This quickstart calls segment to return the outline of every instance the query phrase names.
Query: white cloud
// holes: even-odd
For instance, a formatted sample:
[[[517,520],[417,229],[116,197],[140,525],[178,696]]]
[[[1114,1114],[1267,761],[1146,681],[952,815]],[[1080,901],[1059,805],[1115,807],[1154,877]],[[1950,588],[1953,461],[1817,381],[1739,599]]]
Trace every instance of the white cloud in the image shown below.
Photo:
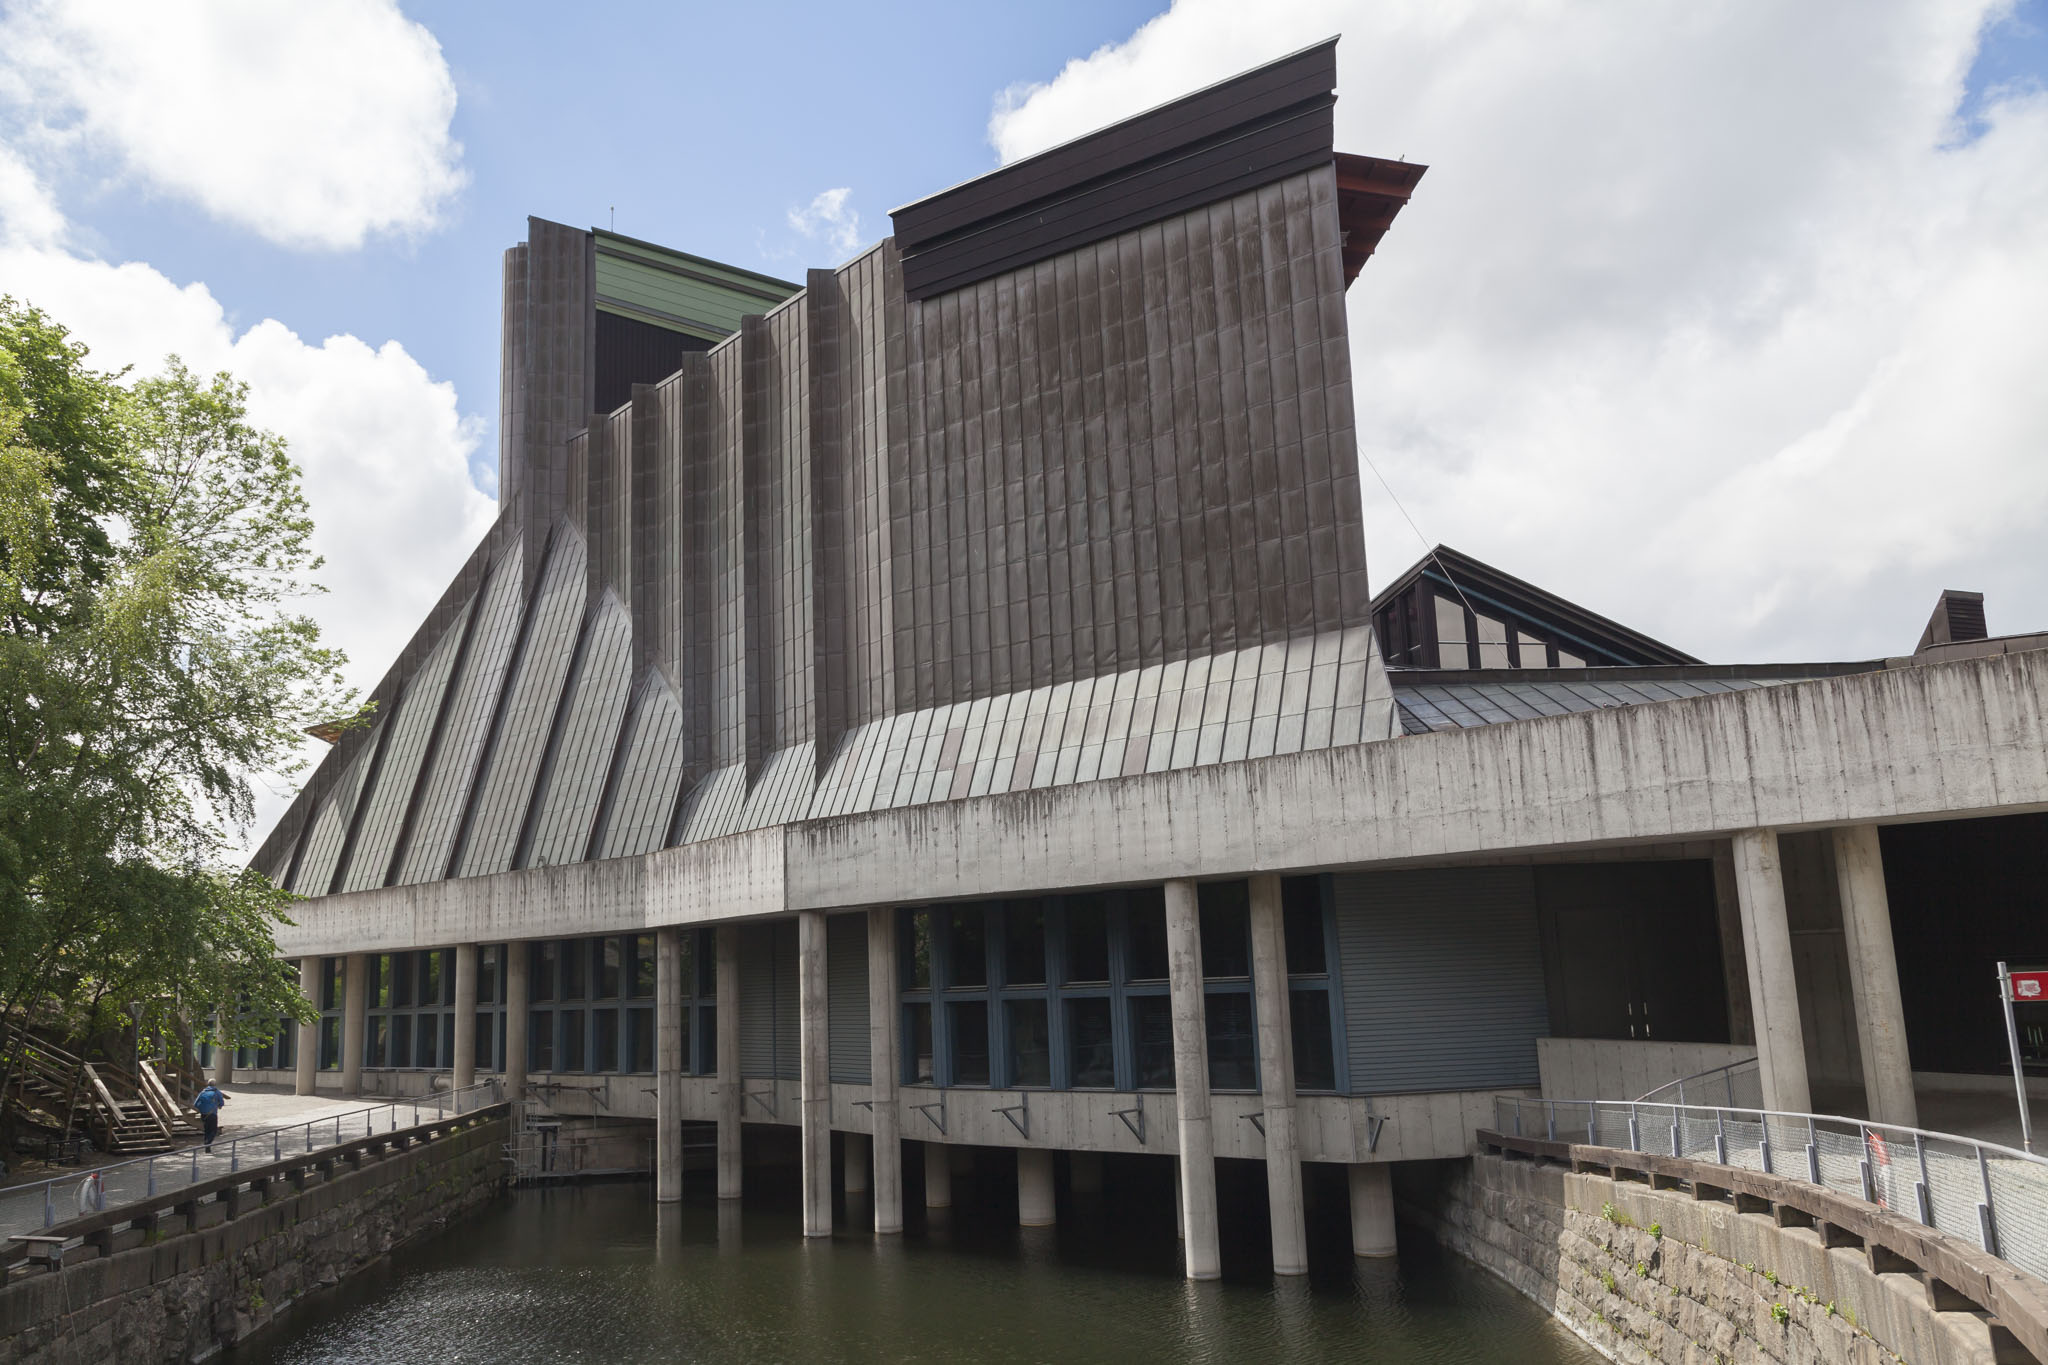
[[[331,591],[306,605],[322,623],[324,638],[349,652],[349,680],[364,691],[382,675],[495,516],[494,502],[471,483],[466,465],[480,438],[476,421],[460,416],[453,385],[436,381],[394,340],[375,348],[346,334],[312,345],[275,320],[266,320],[237,334],[204,284],[178,285],[148,265],[107,263],[6,239],[7,222],[0,220],[0,277],[8,291],[42,309],[92,348],[89,364],[154,373],[170,352],[204,375],[224,368],[249,384],[251,419],[289,439],[316,522],[315,547],[328,563],[317,576]],[[260,838],[286,805],[288,794],[262,785],[253,837]]]
[[[434,36],[402,15],[391,0],[214,0],[210,3],[169,3],[164,0],[28,0],[0,21],[0,92],[15,109],[17,150],[29,147],[46,166],[71,168],[104,156],[116,171],[286,246],[351,250],[372,233],[421,231],[433,226],[464,182],[458,144],[449,137],[457,91]]]
[[[2048,255],[2048,98],[1995,91],[1980,134],[1966,141],[1954,117],[1982,29],[2004,12],[1995,0],[1789,7],[1758,0],[1711,6],[1507,5],[1401,0],[1253,8],[1225,0],[1184,0],[1133,35],[996,104],[990,139],[1008,161],[1339,31],[1339,149],[1430,163],[1430,171],[1350,293],[1358,441],[1430,534],[1708,658],[1857,657],[1909,650],[1940,587],[1984,588],[1993,631],[2048,628]],[[1417,557],[1421,547],[1367,472],[1367,536],[1378,583]]]
[[[788,210],[787,219],[791,228],[806,238],[824,242],[838,259],[850,257],[863,245],[858,212],[849,206],[851,188],[841,187],[824,190],[816,195],[805,208]]]

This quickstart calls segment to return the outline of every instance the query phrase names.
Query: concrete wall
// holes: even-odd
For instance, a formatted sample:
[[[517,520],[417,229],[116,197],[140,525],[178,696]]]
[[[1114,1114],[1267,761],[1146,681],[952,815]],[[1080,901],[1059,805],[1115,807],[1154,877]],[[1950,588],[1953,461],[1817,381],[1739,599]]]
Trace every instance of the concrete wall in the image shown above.
[[[267,1203],[243,1193],[244,1208],[218,1200],[196,1206],[192,1229],[150,1240],[138,1229],[119,1234],[112,1255],[89,1259],[73,1251],[60,1272],[33,1273],[0,1286],[0,1357],[28,1365],[85,1365],[100,1361],[175,1363],[205,1358],[270,1324],[304,1296],[343,1281],[406,1242],[441,1229],[499,1196],[508,1123],[500,1118],[404,1151],[334,1168],[328,1179],[297,1192],[279,1182]]]
[[[1652,1191],[1646,1185],[1483,1154],[1433,1170],[1396,1169],[1402,1216],[1421,1224],[1448,1246],[1509,1282],[1606,1355],[1636,1365],[1717,1365],[1724,1361],[1819,1362],[1823,1365],[1904,1360],[1920,1365],[1989,1365],[1995,1358],[1990,1330],[1979,1313],[1935,1311],[1926,1287],[1915,1274],[1875,1273],[1861,1248],[1825,1248],[1812,1228],[1778,1227],[1766,1213],[1738,1213],[1726,1203],[1696,1201],[1689,1192]]]
[[[1672,1080],[1756,1057],[1754,1046],[1594,1039],[1543,1038],[1537,1044],[1543,1098],[1632,1100]],[[1753,1072],[1735,1078],[1734,1104],[1742,1105],[1759,1103]],[[1688,1097],[1688,1103],[1728,1104],[1727,1091],[1712,1086]]]

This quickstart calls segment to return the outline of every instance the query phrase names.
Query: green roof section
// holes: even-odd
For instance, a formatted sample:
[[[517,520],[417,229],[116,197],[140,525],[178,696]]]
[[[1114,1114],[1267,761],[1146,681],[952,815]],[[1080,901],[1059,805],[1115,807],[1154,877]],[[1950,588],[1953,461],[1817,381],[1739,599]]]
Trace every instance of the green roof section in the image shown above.
[[[711,341],[718,341],[738,331],[742,316],[765,313],[802,290],[800,285],[594,228],[596,305],[601,310]]]

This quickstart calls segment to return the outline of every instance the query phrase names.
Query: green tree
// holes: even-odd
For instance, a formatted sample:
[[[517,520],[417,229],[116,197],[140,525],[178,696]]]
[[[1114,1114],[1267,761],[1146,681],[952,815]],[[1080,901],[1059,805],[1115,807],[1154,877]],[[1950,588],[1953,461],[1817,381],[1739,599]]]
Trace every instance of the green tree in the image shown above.
[[[341,653],[320,644],[317,624],[296,606],[313,591],[312,522],[284,441],[246,421],[246,388],[224,374],[202,381],[173,358],[160,377],[133,382],[87,368],[85,351],[40,312],[0,299],[0,1020],[63,1017],[80,1037],[125,1020],[128,1001],[142,1003],[146,1033],[239,999],[247,1013],[226,1012],[214,1037],[229,1046],[260,1036],[277,1017],[314,1017],[275,949],[291,896],[237,862],[236,841],[253,817],[252,774],[293,775],[303,725],[347,710]]]

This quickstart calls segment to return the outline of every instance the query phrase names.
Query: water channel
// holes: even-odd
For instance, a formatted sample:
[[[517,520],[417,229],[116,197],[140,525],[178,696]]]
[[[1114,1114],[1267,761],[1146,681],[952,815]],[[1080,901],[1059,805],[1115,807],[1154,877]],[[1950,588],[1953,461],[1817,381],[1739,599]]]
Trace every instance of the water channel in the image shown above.
[[[403,1250],[375,1270],[299,1308],[278,1328],[229,1354],[234,1365],[445,1362],[1071,1361],[1075,1362],[1352,1360],[1384,1365],[1592,1365],[1601,1357],[1504,1284],[1403,1228],[1399,1260],[1354,1260],[1342,1221],[1326,1203],[1314,1219],[1310,1277],[1277,1281],[1261,1262],[1227,1258],[1222,1282],[1194,1285],[1183,1280],[1164,1187],[1135,1215],[1130,1196],[1069,1213],[1058,1228],[1020,1229],[1000,1202],[914,1217],[906,1236],[878,1240],[856,1227],[807,1244],[795,1208],[720,1205],[704,1191],[657,1213],[646,1184],[622,1183],[521,1191],[461,1226]],[[1226,1209],[1226,1245],[1255,1246],[1249,1234]],[[857,1196],[840,1225],[858,1225],[864,1213]]]

